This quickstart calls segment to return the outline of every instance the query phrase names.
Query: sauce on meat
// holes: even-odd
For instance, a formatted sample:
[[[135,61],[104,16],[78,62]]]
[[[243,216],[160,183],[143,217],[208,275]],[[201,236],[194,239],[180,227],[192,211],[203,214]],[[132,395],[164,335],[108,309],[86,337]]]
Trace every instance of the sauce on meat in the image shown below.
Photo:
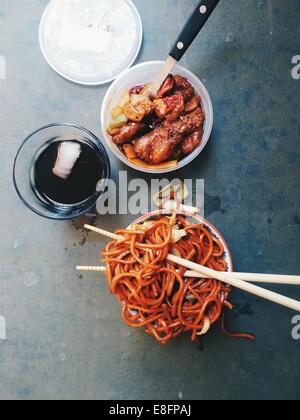
[[[205,120],[205,115],[201,107],[201,98],[187,79],[179,75],[169,75],[158,92],[157,97],[150,104],[143,99],[143,94],[144,86],[137,86],[130,89],[128,96],[129,100],[122,108],[125,115],[122,116],[127,123],[120,127],[114,135],[113,140],[124,153],[130,148],[131,155],[135,154],[137,158],[146,163],[155,165],[172,160],[179,160],[192,153],[195,149],[201,145],[203,134],[203,124]],[[144,115],[141,121],[134,121],[135,116],[134,113]],[[130,145],[124,149],[124,145]]]

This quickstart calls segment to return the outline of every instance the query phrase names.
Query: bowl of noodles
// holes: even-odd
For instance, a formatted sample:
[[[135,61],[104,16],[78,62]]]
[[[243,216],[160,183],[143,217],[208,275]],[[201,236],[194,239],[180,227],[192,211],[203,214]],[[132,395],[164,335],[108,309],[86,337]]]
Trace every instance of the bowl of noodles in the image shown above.
[[[214,279],[187,276],[187,270],[176,264],[168,261],[168,255],[172,254],[200,264],[218,271],[233,272],[233,266],[231,254],[226,242],[220,233],[211,223],[199,216],[185,213],[173,213],[163,210],[159,210],[143,216],[135,221],[126,229],[115,231],[123,240],[110,242],[103,252],[106,265],[106,273],[110,290],[119,300],[122,305],[122,316],[125,323],[132,328],[143,329],[161,344],[166,344],[180,335],[186,332],[191,334],[192,341],[197,341],[198,337],[206,334],[220,320],[225,333],[223,314],[226,308],[233,309],[229,299],[231,287]],[[239,334],[228,334],[237,337],[250,338]]]

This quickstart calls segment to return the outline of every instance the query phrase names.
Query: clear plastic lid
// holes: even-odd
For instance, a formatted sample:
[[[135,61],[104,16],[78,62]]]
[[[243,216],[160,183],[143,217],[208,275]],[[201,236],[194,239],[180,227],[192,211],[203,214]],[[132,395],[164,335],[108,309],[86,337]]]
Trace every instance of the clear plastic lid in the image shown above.
[[[40,29],[40,43],[42,51],[49,65],[62,76],[76,83],[87,85],[98,85],[107,83],[113,80],[124,70],[133,64],[140,50],[143,34],[142,23],[139,13],[131,0],[52,0],[47,7],[41,20]]]

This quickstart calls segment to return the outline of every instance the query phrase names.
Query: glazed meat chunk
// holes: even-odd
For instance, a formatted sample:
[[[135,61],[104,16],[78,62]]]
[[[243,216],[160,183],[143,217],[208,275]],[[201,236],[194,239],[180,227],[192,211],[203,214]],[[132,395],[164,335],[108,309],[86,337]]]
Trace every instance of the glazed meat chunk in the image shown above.
[[[188,89],[193,88],[192,84],[185,78],[182,76],[177,74],[174,78],[175,80],[175,84],[177,88]]]
[[[144,125],[140,123],[134,123],[132,122],[122,127],[119,134],[115,135],[113,138],[114,143],[117,145],[122,145],[131,141],[144,127]]]
[[[154,130],[150,133],[145,135],[139,139],[134,142],[134,148],[139,158],[143,160],[148,163],[157,164],[170,160],[174,154],[174,150],[182,143],[183,137],[177,133],[173,132],[168,129],[163,127],[159,127]]]
[[[201,101],[201,97],[199,96],[194,96],[191,100],[186,103],[185,108],[185,112],[188,113],[192,112],[198,108],[199,106],[200,108]]]
[[[179,75],[174,76],[175,82],[175,89],[174,93],[176,94],[179,93],[183,96],[184,100],[185,103],[189,102],[193,97],[195,95],[195,91],[193,87],[189,81],[185,78]]]
[[[170,121],[174,121],[178,119],[180,115],[184,114],[185,106],[183,97],[180,93],[172,96],[154,100],[153,104],[155,112],[158,118],[162,119],[166,119]]]
[[[200,128],[194,133],[185,138],[185,140],[183,141],[181,149],[184,155],[188,155],[190,154],[201,144],[203,136],[203,128]]]
[[[197,130],[201,128],[203,123],[205,119],[205,115],[201,108],[197,108],[196,110],[189,114],[180,117],[177,121],[173,122],[168,121],[164,121],[163,125],[170,130],[182,135],[188,135],[193,133]]]
[[[131,156],[149,164],[156,165],[172,160],[179,160],[190,154],[201,144],[203,136],[203,123],[205,119],[205,114],[201,108],[201,98],[188,80],[183,76],[170,74],[162,84],[155,98],[148,94],[150,85],[141,85],[135,86],[123,95],[113,113],[114,119],[107,130],[114,142],[127,157]],[[121,111],[120,122],[116,117]]]
[[[175,81],[173,75],[169,75],[166,79],[165,81],[158,92],[156,97],[158,98],[156,99],[162,98],[172,91],[175,85]]]

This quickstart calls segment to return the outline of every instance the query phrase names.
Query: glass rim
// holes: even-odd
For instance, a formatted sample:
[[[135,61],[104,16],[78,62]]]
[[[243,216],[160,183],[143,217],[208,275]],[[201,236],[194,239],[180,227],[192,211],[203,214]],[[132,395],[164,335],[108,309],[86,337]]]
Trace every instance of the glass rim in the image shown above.
[[[37,215],[50,220],[62,221],[67,220],[72,220],[81,216],[89,212],[93,208],[97,201],[101,196],[104,192],[108,184],[108,180],[110,179],[111,175],[111,165],[109,156],[107,151],[103,144],[98,137],[89,130],[79,125],[70,123],[52,123],[35,130],[28,135],[26,137],[19,147],[14,159],[13,170],[13,183],[17,194],[23,203],[28,208]],[[35,135],[47,129],[54,127],[69,127],[77,129],[84,132],[93,138],[96,142],[99,148],[100,152],[104,155],[106,167],[106,178],[102,180],[104,181],[103,187],[103,191],[99,192],[96,191],[93,195],[86,200],[86,204],[90,200],[92,204],[89,205],[81,211],[79,211],[77,215],[66,215],[62,217],[53,216],[46,215],[46,214],[40,211],[30,204],[21,192],[18,186],[18,183],[16,179],[16,167],[19,156],[23,148],[28,141]]]

